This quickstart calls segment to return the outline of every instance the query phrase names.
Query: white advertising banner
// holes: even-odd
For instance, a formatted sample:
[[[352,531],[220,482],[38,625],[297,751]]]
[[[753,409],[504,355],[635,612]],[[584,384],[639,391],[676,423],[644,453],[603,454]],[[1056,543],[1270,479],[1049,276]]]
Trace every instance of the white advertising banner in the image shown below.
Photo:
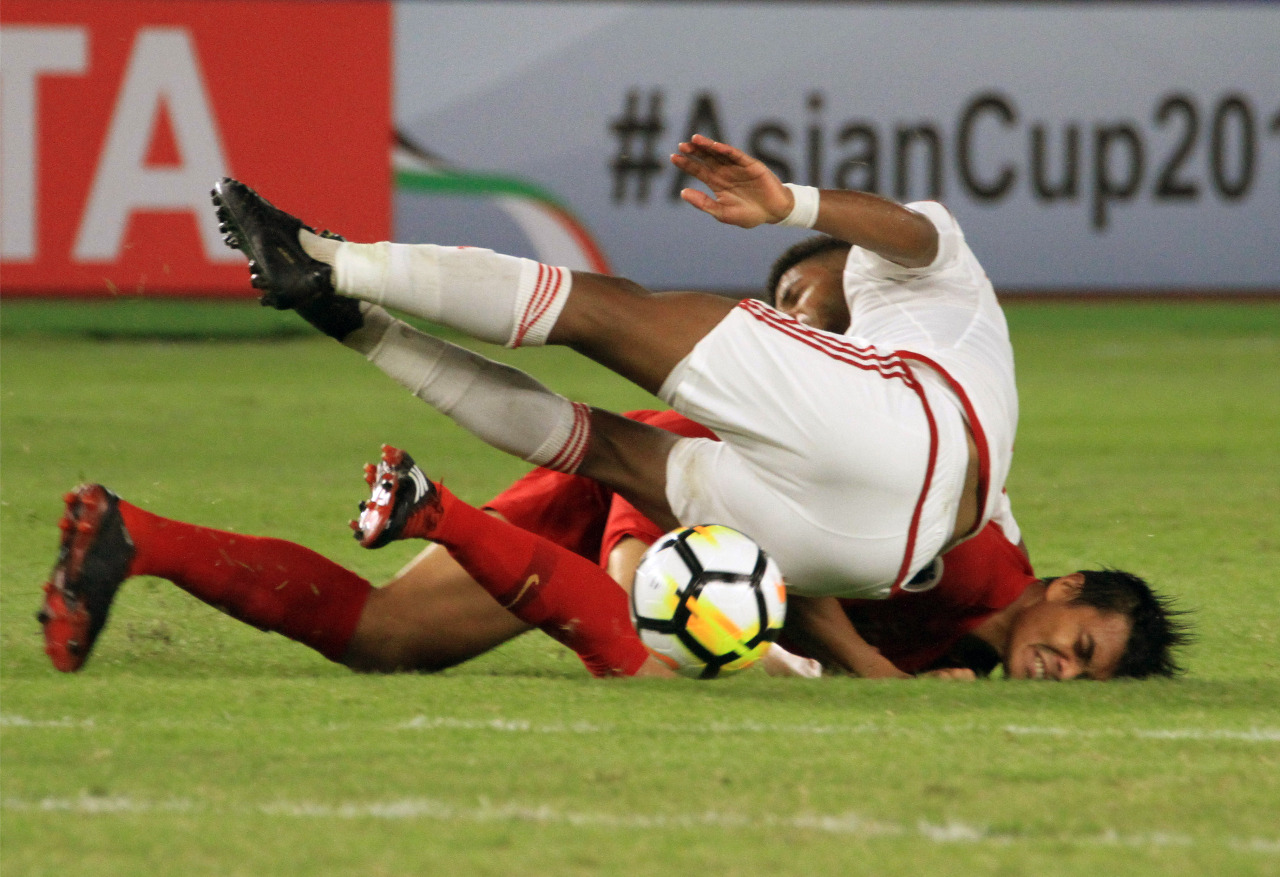
[[[399,134],[395,229],[398,239],[484,246],[564,264],[613,271],[655,288],[758,289],[775,255],[804,234],[770,227],[747,231],[720,226],[679,199],[678,191],[689,183],[667,161],[676,144],[697,131],[732,143],[766,161],[786,181],[876,191],[899,200],[938,199],[953,210],[998,289],[1051,291],[1280,291],[1280,5],[1257,3],[1086,4],[646,3],[400,2],[394,8],[394,114]]]

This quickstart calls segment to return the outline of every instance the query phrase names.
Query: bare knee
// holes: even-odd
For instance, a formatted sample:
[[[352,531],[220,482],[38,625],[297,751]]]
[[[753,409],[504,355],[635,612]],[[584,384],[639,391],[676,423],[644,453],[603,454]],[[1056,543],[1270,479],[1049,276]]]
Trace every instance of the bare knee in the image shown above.
[[[417,617],[417,609],[407,589],[384,586],[371,594],[341,663],[351,670],[364,673],[388,673],[443,670],[452,665],[445,656],[430,648],[434,633],[429,625],[421,627],[405,623],[407,619]]]

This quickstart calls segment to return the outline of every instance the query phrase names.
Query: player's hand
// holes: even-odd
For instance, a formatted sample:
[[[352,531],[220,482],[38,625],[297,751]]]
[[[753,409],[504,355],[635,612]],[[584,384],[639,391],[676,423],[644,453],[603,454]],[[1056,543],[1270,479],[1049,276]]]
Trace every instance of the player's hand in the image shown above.
[[[680,192],[682,199],[723,223],[750,229],[761,224],[778,222],[789,214],[794,206],[794,196],[764,163],[729,145],[695,134],[690,141],[679,144],[677,153],[671,156],[671,161],[677,168],[698,180],[711,190],[711,196],[697,189],[687,188]]]
[[[968,668],[945,668],[917,674],[920,678],[925,678],[942,679],[956,681],[976,681],[976,675],[974,671]]]
[[[791,653],[775,642],[769,649],[761,660],[760,665],[769,676],[788,676],[806,678],[819,678],[822,674],[822,666],[818,661]]]

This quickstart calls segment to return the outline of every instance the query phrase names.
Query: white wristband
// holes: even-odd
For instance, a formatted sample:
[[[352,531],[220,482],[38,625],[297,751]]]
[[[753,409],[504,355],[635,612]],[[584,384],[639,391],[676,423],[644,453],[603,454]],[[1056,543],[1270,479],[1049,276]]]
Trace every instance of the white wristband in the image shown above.
[[[785,183],[785,187],[793,192],[794,204],[792,211],[783,219],[776,222],[778,226],[812,229],[817,219],[819,204],[819,189],[812,186]]]

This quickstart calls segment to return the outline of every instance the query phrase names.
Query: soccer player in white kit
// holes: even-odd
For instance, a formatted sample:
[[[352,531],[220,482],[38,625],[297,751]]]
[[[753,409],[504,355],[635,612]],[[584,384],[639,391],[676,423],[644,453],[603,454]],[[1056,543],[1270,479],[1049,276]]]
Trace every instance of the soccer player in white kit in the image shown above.
[[[835,597],[889,597],[941,553],[1008,511],[1002,488],[1010,466],[1017,411],[1011,348],[995,295],[953,219],[939,204],[902,206],[873,194],[784,185],[762,163],[727,145],[696,136],[671,161],[713,191],[683,190],[685,200],[722,222],[749,228],[766,222],[812,228],[852,244],[844,277],[853,335],[819,332],[762,304],[697,293],[654,294],[625,279],[575,272],[477,249],[388,243],[354,244],[315,233],[235,180],[223,179],[212,193],[228,244],[245,252],[264,305],[292,308],[489,444],[541,466],[592,477],[620,493],[659,526],[721,522],[750,534],[775,557],[786,574],[792,607],[825,642],[845,641],[853,662],[879,656],[854,631]],[[398,309],[510,347],[552,343],[570,346],[652,392],[719,435],[723,442],[692,440],[560,397],[523,373],[423,333],[393,318],[384,308]],[[1071,620],[1071,639],[1090,677],[1105,678],[1149,651],[1136,632],[1154,624],[1156,644],[1170,641],[1164,610],[1144,584],[1087,620]],[[1043,678],[1056,652],[1043,642],[1013,642],[1005,668],[1016,678]],[[1070,602],[1079,582],[1061,596]]]
[[[668,495],[678,519],[737,520],[746,533],[776,533],[788,552],[789,571],[805,582],[805,593],[882,598],[939,554],[1001,512],[1017,417],[1012,354],[1004,321],[990,285],[949,213],[936,203],[907,206],[936,228],[936,254],[923,266],[908,269],[861,247],[852,249],[843,276],[852,319],[847,336],[840,338],[802,326],[755,302],[745,302],[715,327],[671,373],[658,394],[674,408],[725,437],[722,445],[686,439],[674,448],[668,468]],[[860,589],[851,595],[847,576],[851,569]]]
[[[478,249],[340,242],[316,236],[235,181],[223,181],[214,195],[230,240],[250,255],[255,285],[268,289],[264,303],[296,307],[330,291],[371,304],[360,308],[369,356],[425,399],[492,444],[535,463],[596,478],[622,492],[659,523],[722,522],[752,534],[786,569],[791,590],[799,595],[886,596],[949,546],[975,532],[999,511],[1016,422],[1016,394],[1006,328],[990,286],[950,215],[939,204],[904,207],[871,194],[784,186],[762,163],[727,145],[696,136],[672,160],[715,193],[685,190],[684,199],[723,222],[748,227],[768,222],[808,226],[854,244],[845,274],[853,325],[847,338],[813,330],[763,305],[696,293],[651,294],[626,280],[555,268]],[[683,439],[560,398],[516,371],[445,348],[435,357],[423,356],[423,340],[386,315],[381,306],[406,311],[504,345],[566,344],[622,374],[721,435],[722,443]],[[412,373],[395,374],[401,360]]]

